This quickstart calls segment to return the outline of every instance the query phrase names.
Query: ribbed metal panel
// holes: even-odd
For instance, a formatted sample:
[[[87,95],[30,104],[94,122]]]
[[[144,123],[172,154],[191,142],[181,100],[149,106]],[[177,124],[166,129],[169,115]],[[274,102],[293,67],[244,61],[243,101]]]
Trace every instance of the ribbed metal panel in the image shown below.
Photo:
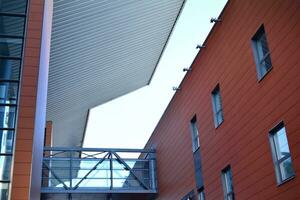
[[[88,109],[106,102],[148,84],[149,82],[178,15],[183,5],[184,0],[83,0],[54,0],[54,11],[51,50],[47,112],[47,119],[53,121],[54,129],[54,146],[80,146],[84,130]]]

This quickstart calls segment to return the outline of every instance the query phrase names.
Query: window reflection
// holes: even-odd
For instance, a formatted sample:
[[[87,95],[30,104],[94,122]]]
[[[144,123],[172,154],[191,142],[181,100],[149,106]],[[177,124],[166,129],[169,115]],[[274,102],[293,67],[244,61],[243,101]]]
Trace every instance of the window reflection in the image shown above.
[[[16,36],[23,36],[24,24],[24,20],[26,20],[22,17],[10,16],[0,16],[0,33],[1,35]]]
[[[14,128],[15,121],[16,107],[6,106],[0,106],[0,128]]]
[[[286,130],[284,126],[283,122],[282,122],[274,128],[270,133],[270,141],[273,155],[273,159],[275,167],[277,182],[279,184],[290,178],[294,176],[295,174],[292,164],[291,156],[290,152],[287,138],[286,134]]]
[[[22,51],[22,39],[12,38],[0,38],[0,56],[17,57],[21,57]]]
[[[1,183],[0,181],[0,199],[2,200],[4,200],[8,199],[8,195],[9,185],[8,183]]]
[[[11,162],[11,156],[0,156],[0,180],[9,180],[10,176]]]
[[[0,103],[3,104],[16,104],[18,88],[18,83],[14,83],[10,82],[6,83],[1,83],[0,81]]]
[[[19,60],[1,59],[0,57],[0,80],[18,80],[19,78],[19,74],[21,61]]]
[[[1,0],[0,11],[0,12],[13,13],[25,14],[26,10],[26,8],[27,0]]]
[[[3,154],[8,153],[12,153],[13,136],[13,131],[4,130],[0,130],[0,153]]]
[[[16,107],[17,103],[18,92],[19,76],[22,60],[23,42],[27,5],[28,0],[0,0],[0,200],[7,200],[8,198],[11,166],[13,147],[13,141],[15,130]]]

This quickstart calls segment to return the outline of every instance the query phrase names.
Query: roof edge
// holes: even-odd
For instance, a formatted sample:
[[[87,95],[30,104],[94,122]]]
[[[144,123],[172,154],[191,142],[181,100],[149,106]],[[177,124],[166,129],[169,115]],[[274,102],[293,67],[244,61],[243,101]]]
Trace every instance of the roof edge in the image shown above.
[[[162,57],[169,42],[172,34],[173,34],[175,27],[180,16],[182,12],[184,7],[187,0],[184,0],[181,6],[178,14],[177,15],[175,20],[173,24],[170,32],[165,43],[161,52],[157,61],[155,65],[155,67],[148,81],[147,85],[149,85],[150,84],[157,69],[159,63]]]

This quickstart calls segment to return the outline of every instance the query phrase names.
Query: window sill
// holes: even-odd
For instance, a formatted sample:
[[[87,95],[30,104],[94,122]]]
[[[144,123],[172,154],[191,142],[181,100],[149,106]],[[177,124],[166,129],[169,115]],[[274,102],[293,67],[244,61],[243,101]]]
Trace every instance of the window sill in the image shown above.
[[[263,80],[264,80],[266,76],[270,73],[271,70],[272,72],[273,67],[271,67],[265,74],[258,79],[258,83],[259,83]]]
[[[295,174],[294,176],[289,177],[291,178],[286,179],[279,183],[277,183],[277,187],[279,187],[292,180],[295,178]]]

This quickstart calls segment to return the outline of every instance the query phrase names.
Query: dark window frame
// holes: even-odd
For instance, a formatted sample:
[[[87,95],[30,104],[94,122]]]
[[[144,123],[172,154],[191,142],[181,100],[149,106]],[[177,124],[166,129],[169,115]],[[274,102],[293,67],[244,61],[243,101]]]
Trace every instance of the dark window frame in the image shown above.
[[[283,121],[281,121],[273,128],[269,131],[269,139],[271,150],[274,167],[277,184],[279,186],[284,183],[294,178],[295,176],[295,171],[291,160],[292,171],[293,169],[293,174],[290,176],[284,179],[283,176],[283,175],[280,169],[280,165],[286,161],[286,160],[291,159],[291,154],[289,149],[289,145],[288,141],[287,134],[285,127],[285,125]],[[283,157],[282,158],[278,158],[278,151],[277,146],[275,140],[275,136],[281,129],[284,129],[285,131],[285,135],[287,142],[289,152]]]
[[[218,128],[224,121],[224,117],[223,108],[221,92],[220,88],[220,84],[218,83],[212,91],[211,93],[212,99],[213,112],[214,120],[214,124],[215,128]],[[217,103],[216,98],[219,98],[220,103],[220,107],[217,111]],[[219,115],[221,116],[221,120],[219,120]]]
[[[224,168],[221,172],[221,176],[223,189],[224,197],[225,200],[233,200],[235,199],[233,183],[233,180],[231,167],[229,164],[228,166]],[[230,182],[231,184],[229,187],[228,184],[229,181],[227,179],[229,174],[230,178]],[[228,191],[228,187],[232,188],[231,189],[231,191]]]
[[[264,24],[262,24],[258,29],[254,35],[251,39],[253,53],[256,67],[257,75],[258,80],[261,81],[272,69],[272,63],[270,54],[270,50],[268,46],[268,43],[266,34],[264,26]],[[259,54],[259,50],[258,45],[262,43],[262,38],[263,38],[265,43],[263,44],[265,48],[266,52],[263,52],[264,55],[261,57]],[[265,61],[269,60],[268,61],[268,62]]]
[[[197,151],[200,147],[199,130],[197,124],[197,117],[195,114],[192,119],[190,121],[191,136],[192,138],[192,148],[193,152]]]
[[[195,196],[195,194],[194,190],[192,190],[186,194],[183,198],[180,199],[182,200],[194,200]]]
[[[205,196],[204,187],[201,187],[201,188],[197,190],[198,194],[197,197],[198,199],[196,200],[205,200],[206,199]]]

